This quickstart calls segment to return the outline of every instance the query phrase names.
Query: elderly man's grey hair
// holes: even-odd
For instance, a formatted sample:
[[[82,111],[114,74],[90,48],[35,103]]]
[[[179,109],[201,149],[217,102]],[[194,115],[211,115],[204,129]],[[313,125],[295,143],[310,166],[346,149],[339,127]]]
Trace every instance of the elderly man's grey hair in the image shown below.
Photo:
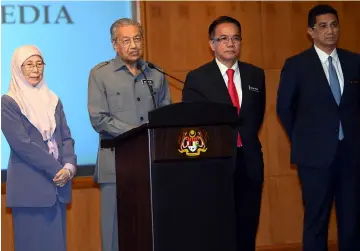
[[[143,31],[142,27],[139,22],[136,21],[128,18],[123,18],[116,20],[111,26],[110,30],[111,38],[111,42],[112,42],[116,41],[117,37],[116,36],[116,31],[119,26],[125,26],[132,25],[137,26],[139,27],[141,36],[143,36]]]

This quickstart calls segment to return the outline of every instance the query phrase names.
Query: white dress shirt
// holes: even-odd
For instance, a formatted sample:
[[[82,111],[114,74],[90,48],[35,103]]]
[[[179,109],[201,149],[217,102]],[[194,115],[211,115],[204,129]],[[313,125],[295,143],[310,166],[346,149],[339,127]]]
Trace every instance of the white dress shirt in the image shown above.
[[[342,94],[343,93],[344,83],[344,78],[340,62],[336,49],[334,49],[330,55],[332,57],[332,61],[338,77],[340,85],[341,93]],[[314,47],[318,55],[321,62],[327,79],[330,86],[329,77],[329,59],[328,61],[329,55],[320,49],[315,45],[314,46]]]
[[[235,70],[234,75],[234,82],[238,95],[240,107],[241,107],[242,101],[242,95],[241,80],[240,73],[238,65],[238,61],[236,61],[236,62],[231,68],[231,69]],[[216,58],[215,59],[215,60],[220,70],[222,76],[225,82],[227,89],[228,87],[228,76],[226,72],[228,69],[228,67],[223,64]]]

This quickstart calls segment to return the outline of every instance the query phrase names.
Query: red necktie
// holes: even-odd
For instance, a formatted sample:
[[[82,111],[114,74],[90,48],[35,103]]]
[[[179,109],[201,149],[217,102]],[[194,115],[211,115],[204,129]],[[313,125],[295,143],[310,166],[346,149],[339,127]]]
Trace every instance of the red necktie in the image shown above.
[[[228,69],[226,73],[227,73],[228,79],[228,90],[233,104],[237,109],[239,115],[240,112],[240,105],[239,98],[234,82],[234,76],[235,70],[232,69]],[[237,147],[241,147],[242,145],[242,144],[239,132],[238,134],[237,145]]]

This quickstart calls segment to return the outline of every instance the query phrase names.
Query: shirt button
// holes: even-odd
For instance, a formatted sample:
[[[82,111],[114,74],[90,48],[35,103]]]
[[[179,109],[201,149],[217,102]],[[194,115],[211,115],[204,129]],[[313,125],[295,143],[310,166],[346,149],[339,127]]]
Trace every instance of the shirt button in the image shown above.
[[[138,96],[137,101],[140,101],[140,97],[139,98]]]
[[[140,120],[143,121],[143,117],[140,117]]]

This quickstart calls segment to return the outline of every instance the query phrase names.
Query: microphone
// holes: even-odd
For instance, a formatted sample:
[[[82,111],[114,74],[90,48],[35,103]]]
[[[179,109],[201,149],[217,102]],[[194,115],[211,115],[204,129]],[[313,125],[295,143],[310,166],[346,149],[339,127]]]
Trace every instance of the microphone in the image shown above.
[[[147,63],[149,67],[149,68],[154,69],[165,75],[170,77],[171,78],[176,80],[183,84],[185,84],[185,82],[176,78],[176,77],[170,75],[161,70],[151,63],[149,62],[147,62]]]
[[[147,62],[149,68],[154,69],[165,75],[170,77],[170,78],[174,79],[183,84],[185,84],[185,82],[175,77],[170,75],[156,67],[155,65],[149,62]],[[194,92],[195,92],[207,101],[208,101],[208,98],[202,93],[196,89],[190,89]]]
[[[150,85],[147,78],[145,73],[142,69],[139,63],[138,62],[137,67],[140,70],[144,77],[147,85],[149,89],[152,99],[154,109],[158,108],[156,106],[156,105],[154,93],[152,85]]]

